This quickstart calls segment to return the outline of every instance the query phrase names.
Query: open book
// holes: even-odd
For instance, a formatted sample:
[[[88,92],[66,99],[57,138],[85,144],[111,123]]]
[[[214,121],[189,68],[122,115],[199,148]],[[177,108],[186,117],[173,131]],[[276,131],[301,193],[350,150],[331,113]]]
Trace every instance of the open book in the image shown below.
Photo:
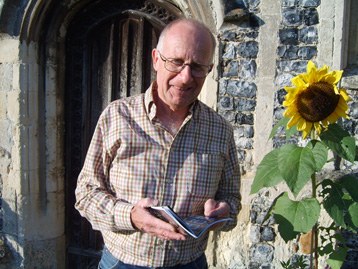
[[[217,223],[231,220],[231,218],[217,217],[212,218],[203,216],[189,216],[182,219],[168,206],[152,206],[151,209],[152,214],[159,218],[168,222],[176,226],[180,229],[181,228],[188,234],[195,238],[199,238],[208,228]]]

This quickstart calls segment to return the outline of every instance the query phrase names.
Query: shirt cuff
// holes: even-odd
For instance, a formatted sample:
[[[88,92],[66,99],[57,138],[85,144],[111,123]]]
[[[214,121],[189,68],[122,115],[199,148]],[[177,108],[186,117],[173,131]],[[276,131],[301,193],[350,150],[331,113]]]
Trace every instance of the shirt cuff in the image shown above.
[[[116,228],[120,230],[135,230],[132,224],[130,214],[132,209],[134,205],[131,204],[118,201],[115,206],[114,211],[114,220]]]

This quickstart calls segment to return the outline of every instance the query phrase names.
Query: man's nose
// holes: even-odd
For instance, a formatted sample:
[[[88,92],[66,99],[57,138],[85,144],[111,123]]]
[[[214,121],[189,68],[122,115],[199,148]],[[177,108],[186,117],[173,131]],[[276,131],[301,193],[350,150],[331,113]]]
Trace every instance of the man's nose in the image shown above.
[[[192,81],[193,79],[193,77],[191,73],[191,66],[189,65],[185,65],[183,69],[181,70],[180,74],[181,80],[182,78],[183,83],[188,83]]]

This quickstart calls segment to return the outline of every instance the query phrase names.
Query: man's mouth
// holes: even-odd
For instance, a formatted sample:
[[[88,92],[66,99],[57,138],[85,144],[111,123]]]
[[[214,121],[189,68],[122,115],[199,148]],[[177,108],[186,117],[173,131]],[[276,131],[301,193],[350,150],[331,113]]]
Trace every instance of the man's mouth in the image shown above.
[[[185,87],[184,87],[172,86],[176,89],[182,91],[187,91],[191,88]]]

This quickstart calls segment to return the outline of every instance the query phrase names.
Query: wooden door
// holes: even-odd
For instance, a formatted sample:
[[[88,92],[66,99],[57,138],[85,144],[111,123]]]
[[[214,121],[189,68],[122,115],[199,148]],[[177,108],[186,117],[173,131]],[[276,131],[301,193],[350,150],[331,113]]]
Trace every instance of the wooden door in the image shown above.
[[[155,47],[160,32],[167,23],[181,15],[172,5],[157,4],[153,1],[132,1],[93,1],[97,3],[83,9],[69,25],[66,40],[66,64],[65,121],[66,130],[65,141],[66,187],[66,212],[67,268],[96,268],[103,246],[103,242],[100,232],[93,231],[90,224],[74,209],[75,198],[74,193],[78,175],[82,167],[87,149],[100,114],[111,101],[144,92],[155,78],[155,74],[152,68],[151,57],[151,50]]]

